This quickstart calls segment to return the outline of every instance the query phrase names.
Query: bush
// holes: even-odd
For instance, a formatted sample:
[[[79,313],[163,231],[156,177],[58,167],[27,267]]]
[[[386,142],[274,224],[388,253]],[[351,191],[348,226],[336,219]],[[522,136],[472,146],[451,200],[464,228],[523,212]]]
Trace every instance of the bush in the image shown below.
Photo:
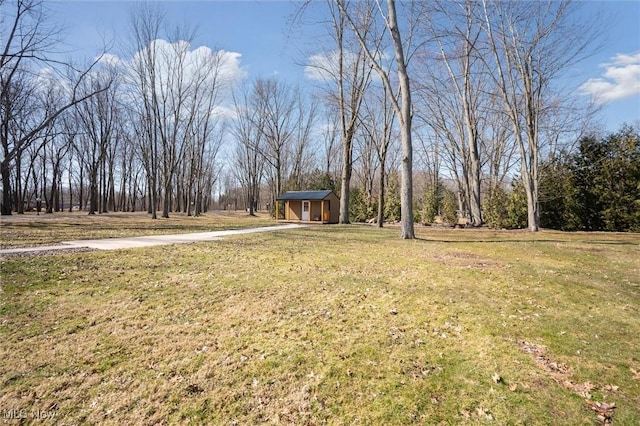
[[[495,187],[490,190],[487,198],[484,203],[483,208],[484,218],[487,226],[491,228],[498,229],[509,228],[509,218],[507,210],[507,205],[509,198],[509,196],[505,190],[501,187]]]
[[[522,182],[518,180],[513,182],[513,189],[510,195],[507,206],[508,224],[507,228],[516,229],[526,228],[528,224],[527,200],[525,190]]]
[[[359,222],[365,222],[369,217],[368,207],[365,199],[364,192],[359,188],[351,188],[350,192],[349,203],[349,218],[350,222],[354,223]]]
[[[440,198],[438,189],[438,185],[429,185],[426,190],[423,199],[421,213],[421,219],[423,223],[433,223],[438,212],[438,207],[440,202]]]
[[[401,205],[399,187],[399,178],[397,173],[389,173],[389,180],[386,195],[384,210],[384,216],[385,220],[399,222],[401,219]]]
[[[451,191],[444,189],[442,192],[442,200],[440,208],[440,216],[443,223],[457,224],[458,220],[457,210],[457,206],[455,194]]]

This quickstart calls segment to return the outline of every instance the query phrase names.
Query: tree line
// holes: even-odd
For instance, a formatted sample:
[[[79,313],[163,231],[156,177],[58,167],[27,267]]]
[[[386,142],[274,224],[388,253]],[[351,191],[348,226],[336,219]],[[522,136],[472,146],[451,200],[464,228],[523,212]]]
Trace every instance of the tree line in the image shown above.
[[[302,3],[297,18],[318,27],[324,35],[306,62],[305,73],[313,87],[299,87],[278,78],[233,79],[229,53],[191,45],[196,36],[185,27],[169,31],[168,19],[157,5],[139,3],[132,11],[126,60],[106,52],[89,66],[81,67],[60,60],[55,48],[63,33],[49,25],[42,0],[0,0],[5,22],[13,24],[3,27],[0,63],[0,141],[2,145],[2,214],[21,213],[39,199],[49,212],[76,207],[89,213],[146,210],[155,218],[179,211],[198,216],[212,206],[231,205],[250,211],[274,206],[276,196],[288,189],[331,189],[340,195],[340,222],[371,221],[381,226],[390,219],[401,223],[402,238],[414,238],[413,223],[464,219],[473,226],[579,229],[637,229],[637,202],[630,202],[633,171],[624,194],[614,199],[606,176],[597,188],[586,187],[598,180],[585,176],[589,155],[615,156],[613,150],[637,168],[637,148],[621,148],[613,142],[622,133],[638,136],[630,127],[601,140],[587,132],[592,110],[565,87],[566,70],[589,54],[599,35],[590,22],[575,19],[580,5],[568,1],[554,2],[442,1],[406,3],[344,0]],[[625,218],[616,219],[624,203]]]

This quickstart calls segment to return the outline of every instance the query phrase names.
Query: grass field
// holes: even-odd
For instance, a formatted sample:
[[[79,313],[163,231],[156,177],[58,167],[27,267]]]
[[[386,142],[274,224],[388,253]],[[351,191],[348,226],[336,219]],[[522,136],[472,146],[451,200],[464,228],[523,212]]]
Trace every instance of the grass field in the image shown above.
[[[6,259],[2,263],[0,378],[0,414],[3,420],[52,416],[57,424],[365,424],[577,424],[640,425],[640,235],[630,234],[490,231],[419,228],[417,241],[400,241],[398,229],[335,225],[230,237],[214,242],[148,248]],[[14,239],[24,230],[28,244],[71,239],[64,229],[95,235],[97,221],[86,230],[81,220],[74,227],[32,219],[33,225],[2,224],[2,236]],[[197,225],[185,225],[191,218],[183,218],[170,233],[203,230],[217,218],[210,214]],[[264,220],[230,215],[221,227],[238,227]],[[137,216],[141,232],[155,232],[156,224]]]
[[[110,238],[179,233],[202,232],[273,225],[274,221],[266,214],[260,214],[252,217],[247,214],[236,212],[218,212],[190,218],[184,214],[174,213],[168,218],[153,220],[145,213],[114,213],[89,215],[85,212],[43,214],[39,216],[32,214],[3,217],[0,223],[0,248],[25,247],[41,244],[59,243],[63,241]]]

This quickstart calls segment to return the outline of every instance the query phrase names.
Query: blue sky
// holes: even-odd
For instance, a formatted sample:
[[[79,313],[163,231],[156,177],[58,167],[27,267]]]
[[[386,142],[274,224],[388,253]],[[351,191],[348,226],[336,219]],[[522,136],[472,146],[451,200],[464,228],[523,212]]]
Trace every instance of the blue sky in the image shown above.
[[[268,77],[276,75],[294,84],[314,84],[304,78],[305,57],[320,52],[321,46],[313,32],[319,29],[291,28],[290,19],[301,3],[287,0],[275,1],[237,1],[161,1],[172,25],[186,24],[197,31],[192,48],[204,45],[216,50],[220,49],[241,54],[240,66],[248,78]],[[585,82],[582,92],[591,92],[601,98],[600,120],[607,130],[614,131],[624,122],[630,123],[640,118],[640,0],[628,1],[584,1],[581,5],[585,16],[604,11],[605,39],[603,49],[577,67],[578,77]],[[133,1],[98,1],[94,0],[74,1],[55,0],[47,3],[53,20],[66,26],[67,48],[74,56],[89,59],[100,51],[104,39],[115,42],[115,54],[125,57],[130,11]]]
[[[221,49],[242,54],[241,64],[250,77],[268,77],[275,74],[282,74],[288,79],[303,78],[303,67],[293,62],[299,60],[289,37],[289,16],[295,11],[296,3],[287,1],[244,1],[160,1],[170,22],[175,25],[187,25],[197,33],[192,47],[205,45],[215,50]],[[103,37],[109,40],[117,40],[114,48],[117,55],[125,55],[129,22],[130,11],[135,2],[131,1],[103,1],[95,0],[73,1],[57,1],[49,4],[53,17],[63,22],[67,28],[69,48],[74,49],[77,54],[83,54],[88,58],[100,52]]]

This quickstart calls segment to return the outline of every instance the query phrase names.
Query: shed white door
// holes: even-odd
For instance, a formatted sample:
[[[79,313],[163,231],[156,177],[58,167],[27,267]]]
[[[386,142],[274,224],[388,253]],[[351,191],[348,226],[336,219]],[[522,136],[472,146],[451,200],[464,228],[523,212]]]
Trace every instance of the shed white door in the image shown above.
[[[310,221],[310,202],[308,201],[302,201],[302,215],[301,220],[304,221]]]

